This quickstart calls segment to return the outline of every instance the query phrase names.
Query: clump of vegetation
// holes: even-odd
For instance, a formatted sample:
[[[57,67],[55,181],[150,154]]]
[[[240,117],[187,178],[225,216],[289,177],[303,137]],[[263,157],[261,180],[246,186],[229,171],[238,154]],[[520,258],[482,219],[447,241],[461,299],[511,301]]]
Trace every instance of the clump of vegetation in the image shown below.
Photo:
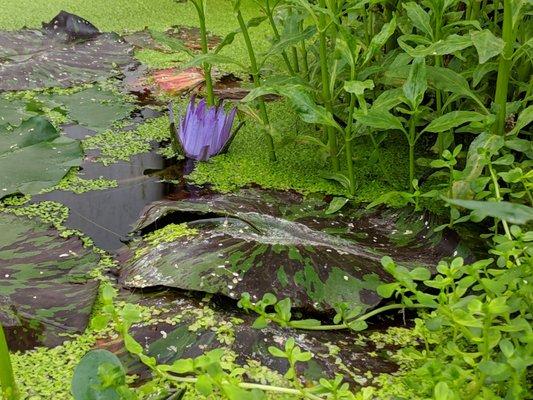
[[[154,143],[169,140],[170,136],[167,117],[159,117],[147,121],[132,130],[108,130],[102,133],[88,138],[83,141],[83,146],[85,150],[90,150],[94,149],[98,150],[100,154],[97,160],[107,165],[121,161],[128,161],[132,156],[150,151]]]

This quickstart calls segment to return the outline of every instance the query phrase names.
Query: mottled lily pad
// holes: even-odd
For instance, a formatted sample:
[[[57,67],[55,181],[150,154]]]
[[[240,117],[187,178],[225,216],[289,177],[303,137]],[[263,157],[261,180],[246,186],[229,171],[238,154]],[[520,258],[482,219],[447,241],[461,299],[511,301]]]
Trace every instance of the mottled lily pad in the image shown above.
[[[0,31],[0,91],[22,90],[52,87],[69,87],[77,84],[91,82],[108,78],[120,72],[117,68],[123,67],[133,62],[131,46],[123,41],[119,36],[113,33],[100,33],[88,22],[74,15],[62,12],[41,30],[24,29],[19,31]]]
[[[35,220],[0,212],[0,293],[2,298],[0,310],[0,321],[6,330],[10,346],[13,350],[30,348],[36,345],[55,346],[66,339],[60,334],[81,332],[85,329],[97,294],[98,283],[87,275],[98,264],[99,256],[83,246],[81,240],[73,237],[66,239],[60,237],[58,232]]]
[[[46,188],[53,186],[73,167],[81,165],[83,153],[79,141],[62,136],[46,118],[39,116],[35,116],[25,121],[18,127],[11,131],[7,131],[4,127],[0,126],[0,198],[13,193],[35,194]]]
[[[188,225],[197,229],[198,235],[152,246],[142,240],[133,243],[131,251],[123,253],[121,280],[126,287],[146,288],[159,285],[189,290],[219,293],[238,299],[243,292],[249,292],[253,298],[261,298],[265,292],[272,292],[279,298],[290,297],[296,306],[309,310],[328,311],[339,301],[368,308],[377,305],[381,300],[375,290],[378,285],[391,279],[380,265],[381,256],[388,255],[408,267],[423,265],[434,266],[442,257],[450,256],[459,250],[459,239],[451,233],[445,237],[440,233],[434,233],[432,219],[429,215],[414,213],[408,210],[393,211],[387,210],[369,211],[359,208],[344,208],[342,214],[326,215],[327,203],[317,198],[304,199],[299,195],[288,192],[273,192],[257,190],[244,190],[236,194],[218,194],[196,199],[156,202],[146,209],[136,229],[156,228],[170,221],[191,221]]]

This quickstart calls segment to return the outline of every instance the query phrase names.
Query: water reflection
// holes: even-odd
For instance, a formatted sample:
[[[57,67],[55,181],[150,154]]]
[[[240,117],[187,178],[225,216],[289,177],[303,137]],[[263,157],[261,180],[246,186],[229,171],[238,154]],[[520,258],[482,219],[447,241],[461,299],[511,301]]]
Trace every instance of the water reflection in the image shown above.
[[[105,190],[98,190],[80,194],[64,191],[56,191],[33,197],[34,202],[49,200],[59,202],[69,207],[70,213],[66,224],[69,228],[78,229],[92,238],[97,246],[109,251],[114,251],[122,245],[121,241],[131,229],[131,225],[136,221],[142,209],[151,202],[165,198],[184,190],[184,186],[165,182],[156,174],[146,175],[147,171],[164,170],[172,164],[154,152],[142,154],[132,157],[131,162],[119,162],[106,167],[100,163],[86,162],[80,174],[83,179],[93,179],[101,177],[118,180],[118,187]],[[176,174],[175,179],[180,179],[179,168],[167,168],[166,174]]]

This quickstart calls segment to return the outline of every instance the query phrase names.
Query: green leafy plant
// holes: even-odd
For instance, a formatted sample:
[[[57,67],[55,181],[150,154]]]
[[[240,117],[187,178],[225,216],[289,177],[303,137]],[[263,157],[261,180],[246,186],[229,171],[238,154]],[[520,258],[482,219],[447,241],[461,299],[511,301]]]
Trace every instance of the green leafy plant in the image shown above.
[[[478,399],[483,398],[523,398],[527,391],[527,369],[533,362],[531,355],[531,297],[528,293],[531,289],[531,256],[523,252],[516,258],[514,252],[500,252],[499,267],[495,266],[493,259],[482,260],[466,265],[462,258],[456,258],[450,262],[441,262],[437,268],[437,275],[431,278],[429,272],[421,269],[414,274],[405,271],[391,260],[387,260],[386,269],[396,278],[396,282],[380,288],[380,294],[385,297],[396,296],[406,305],[417,304],[424,305],[428,310],[416,324],[426,341],[423,349],[412,348],[408,350],[411,356],[420,361],[418,367],[411,373],[405,383],[426,391],[437,393],[448,393],[444,398]],[[422,283],[434,291],[423,290],[418,282]]]

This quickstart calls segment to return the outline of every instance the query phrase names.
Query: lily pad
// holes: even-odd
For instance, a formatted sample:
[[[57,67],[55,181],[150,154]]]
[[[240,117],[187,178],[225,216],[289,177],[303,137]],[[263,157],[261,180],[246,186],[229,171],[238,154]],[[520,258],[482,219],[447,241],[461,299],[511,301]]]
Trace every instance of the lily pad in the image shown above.
[[[62,136],[46,118],[39,116],[35,116],[25,121],[18,127],[11,131],[7,131],[4,127],[0,127],[0,197],[14,193],[35,194],[46,188],[53,186],[73,167],[81,165],[83,153],[79,142],[75,140]]]
[[[95,86],[73,94],[63,95],[52,95],[50,99],[61,104],[67,111],[70,119],[85,127],[97,132],[101,132],[109,128],[115,122],[123,119],[130,115],[135,108],[133,104],[128,102],[125,97],[110,90],[106,90]]]
[[[146,208],[136,229],[156,228],[169,222],[193,221],[187,224],[196,229],[198,234],[153,246],[143,240],[134,242],[130,250],[122,253],[121,281],[125,287],[141,288],[159,286],[223,294],[237,300],[245,292],[251,293],[253,300],[270,291],[279,298],[290,297],[295,306],[314,311],[330,311],[336,303],[343,302],[368,308],[376,306],[381,300],[375,291],[378,284],[392,280],[381,266],[380,259],[387,254],[407,267],[435,266],[442,257],[449,256],[460,250],[458,237],[452,233],[433,233],[432,216],[405,211],[383,210],[373,211],[347,206],[337,215],[327,214],[328,204],[319,198],[305,198],[293,193],[256,190],[244,190],[234,194],[216,194],[196,199],[157,202]]]
[[[0,292],[3,299],[0,311],[0,321],[5,327],[10,345],[13,350],[28,348],[38,345],[55,346],[66,339],[60,334],[82,332],[87,325],[93,304],[96,298],[98,285],[97,281],[89,278],[88,273],[98,264],[99,256],[83,246],[81,240],[73,237],[66,239],[60,237],[57,231],[38,221],[5,213],[0,213]]]
[[[0,91],[24,90],[51,87],[68,87],[83,83],[106,79],[120,73],[120,68],[132,63],[132,47],[121,39],[116,33],[101,33],[88,22],[77,16],[63,11],[41,30],[24,29],[17,31],[0,31],[0,75],[2,79],[0,83]]]
[[[0,97],[0,126],[5,125],[18,126],[23,121],[29,118],[29,117],[37,115],[37,113],[29,109],[29,105],[27,101],[22,100],[18,99],[8,99],[4,97]]]

